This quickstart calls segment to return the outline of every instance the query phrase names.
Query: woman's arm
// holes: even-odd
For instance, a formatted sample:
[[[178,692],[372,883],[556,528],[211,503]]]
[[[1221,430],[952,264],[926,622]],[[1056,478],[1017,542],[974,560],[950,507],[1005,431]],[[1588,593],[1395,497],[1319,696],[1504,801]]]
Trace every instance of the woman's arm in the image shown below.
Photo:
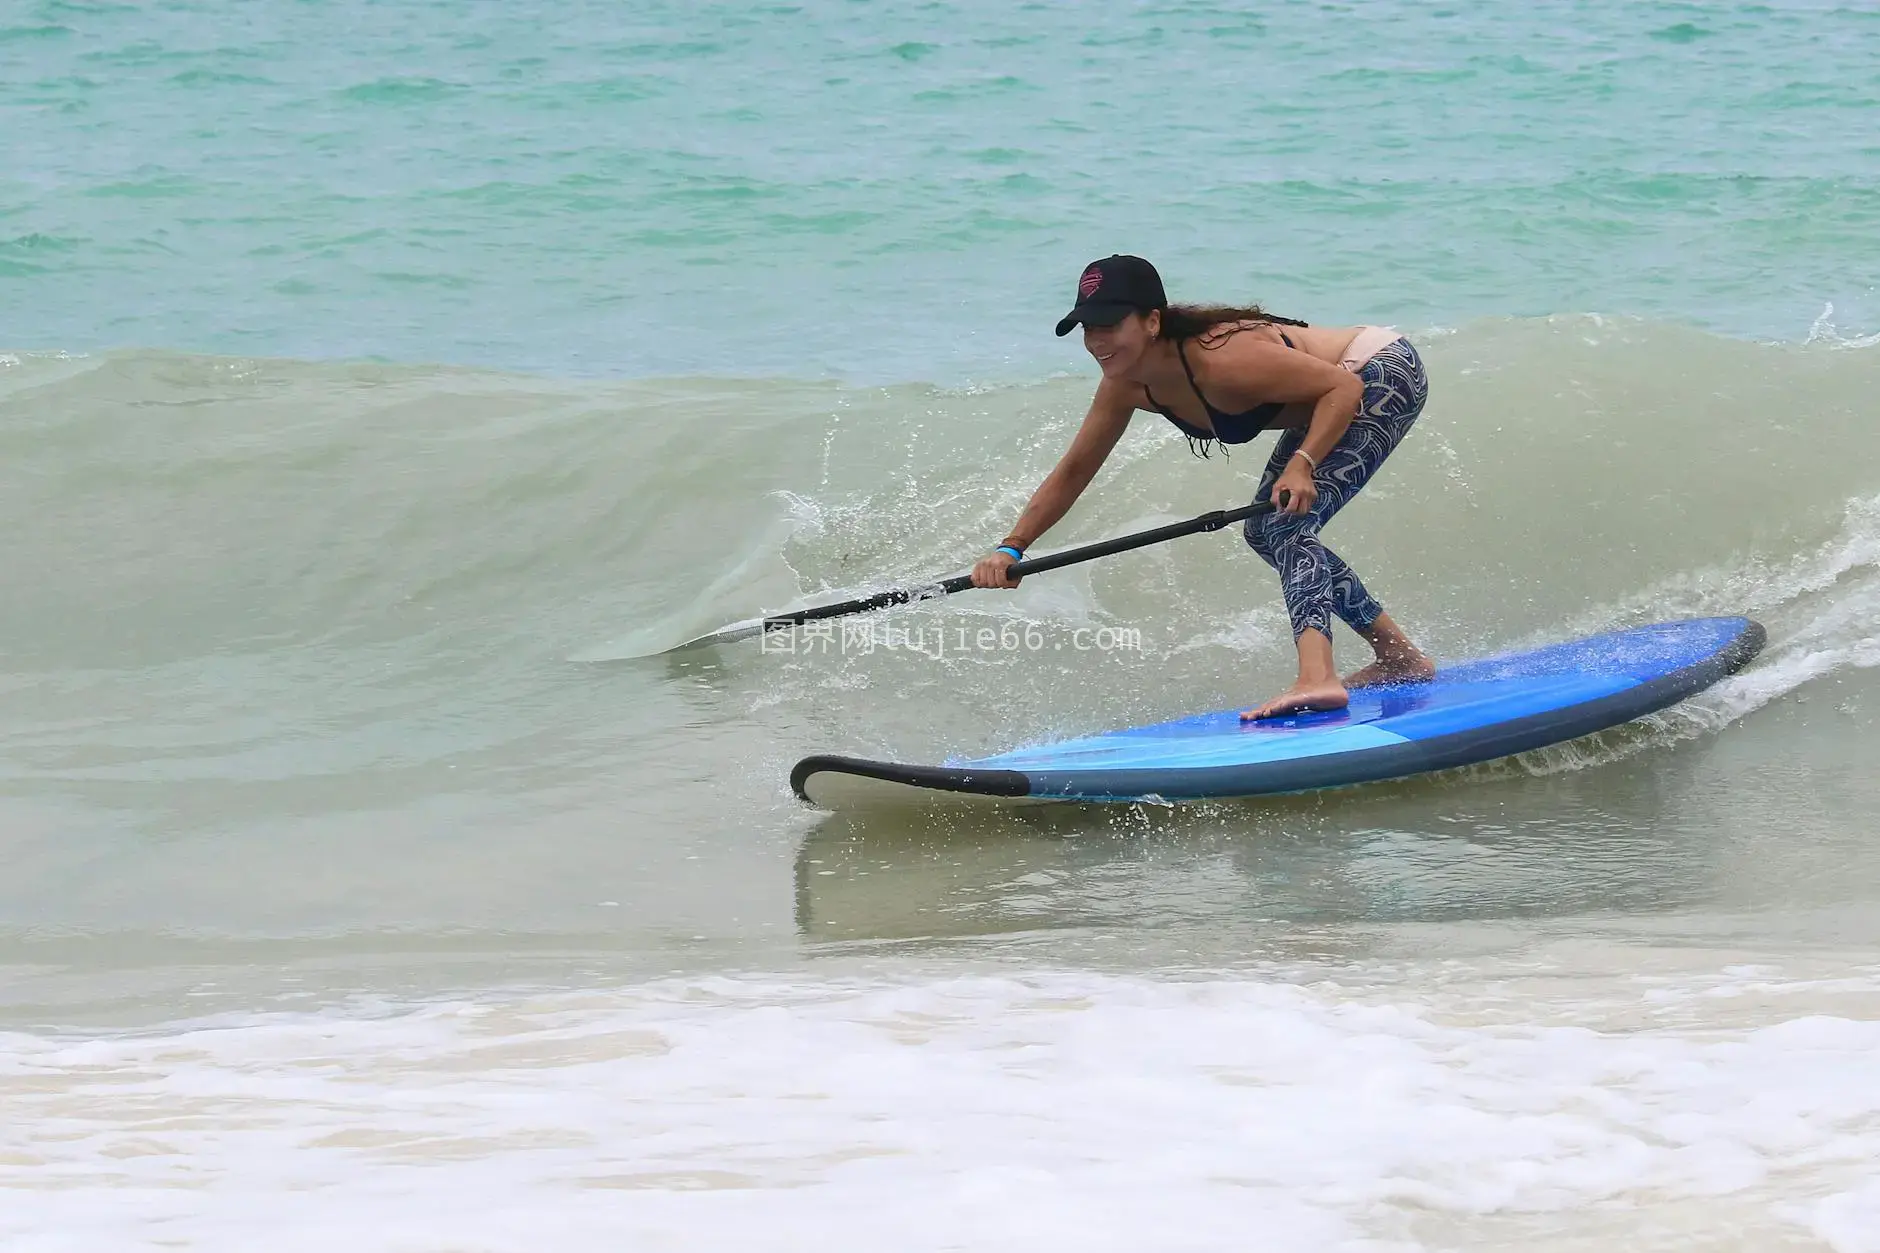
[[[1364,384],[1357,375],[1298,350],[1245,340],[1239,347],[1228,342],[1210,364],[1210,376],[1236,391],[1256,394],[1263,400],[1313,404],[1313,411],[1300,446],[1274,485],[1272,500],[1278,512],[1306,514],[1317,501],[1313,470],[1338,443],[1355,417],[1363,397]]]
[[[1126,429],[1135,408],[1124,385],[1105,378],[1099,385],[1090,407],[1072,443],[1035,492],[1004,542],[1022,550],[1034,543],[1067,513],[1094,477]],[[972,573],[975,587],[1016,587],[1019,583],[1005,573],[1014,560],[1009,553],[995,551],[978,561]]]
[[[1317,398],[1301,448],[1314,464],[1322,460],[1337,444],[1355,418],[1363,397],[1364,385],[1358,376],[1338,367],[1324,366],[1337,376],[1330,388]]]

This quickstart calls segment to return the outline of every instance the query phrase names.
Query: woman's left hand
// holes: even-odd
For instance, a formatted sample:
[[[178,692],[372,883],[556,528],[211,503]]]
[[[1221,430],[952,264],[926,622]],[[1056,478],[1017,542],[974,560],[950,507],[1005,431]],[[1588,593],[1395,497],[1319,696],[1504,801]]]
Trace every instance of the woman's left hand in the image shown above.
[[[1310,511],[1316,503],[1317,492],[1313,477],[1303,458],[1294,457],[1275,483],[1272,492],[1272,499],[1276,512],[1302,515]]]

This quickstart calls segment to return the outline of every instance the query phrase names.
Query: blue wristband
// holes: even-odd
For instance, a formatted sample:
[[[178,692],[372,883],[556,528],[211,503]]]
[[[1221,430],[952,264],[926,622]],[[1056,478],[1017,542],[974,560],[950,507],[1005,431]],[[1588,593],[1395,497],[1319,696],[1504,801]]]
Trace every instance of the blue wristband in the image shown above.
[[[993,551],[1009,553],[1016,561],[1022,561],[1024,557],[1024,553],[1018,549],[1008,545],[1001,545]]]

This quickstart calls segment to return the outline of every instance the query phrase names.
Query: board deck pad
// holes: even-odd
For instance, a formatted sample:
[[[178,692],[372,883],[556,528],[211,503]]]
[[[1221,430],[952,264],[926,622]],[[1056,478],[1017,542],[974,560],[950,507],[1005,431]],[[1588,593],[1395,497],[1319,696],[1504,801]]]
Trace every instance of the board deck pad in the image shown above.
[[[1240,797],[1352,785],[1477,763],[1577,738],[1645,716],[1702,690],[1750,662],[1764,645],[1764,628],[1746,617],[1671,620],[1440,668],[1432,682],[1353,689],[1348,709],[1241,723],[1236,708],[929,766],[829,755],[806,757],[792,771],[791,786],[802,799],[831,808],[856,799],[884,799],[883,790],[917,789],[988,798],[1116,802]]]

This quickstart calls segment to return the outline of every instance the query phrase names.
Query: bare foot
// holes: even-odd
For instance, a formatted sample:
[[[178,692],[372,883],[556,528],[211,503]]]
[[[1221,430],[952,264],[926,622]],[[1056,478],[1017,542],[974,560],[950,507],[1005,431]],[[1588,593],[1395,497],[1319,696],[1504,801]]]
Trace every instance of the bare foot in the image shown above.
[[[1346,676],[1343,681],[1348,688],[1429,682],[1437,672],[1434,662],[1420,652],[1413,651],[1406,655],[1397,655],[1386,658],[1381,656],[1374,662]]]
[[[1336,678],[1317,683],[1299,683],[1272,700],[1254,709],[1241,712],[1240,720],[1244,722],[1265,719],[1298,712],[1335,710],[1344,709],[1348,704],[1348,694],[1345,688]]]

